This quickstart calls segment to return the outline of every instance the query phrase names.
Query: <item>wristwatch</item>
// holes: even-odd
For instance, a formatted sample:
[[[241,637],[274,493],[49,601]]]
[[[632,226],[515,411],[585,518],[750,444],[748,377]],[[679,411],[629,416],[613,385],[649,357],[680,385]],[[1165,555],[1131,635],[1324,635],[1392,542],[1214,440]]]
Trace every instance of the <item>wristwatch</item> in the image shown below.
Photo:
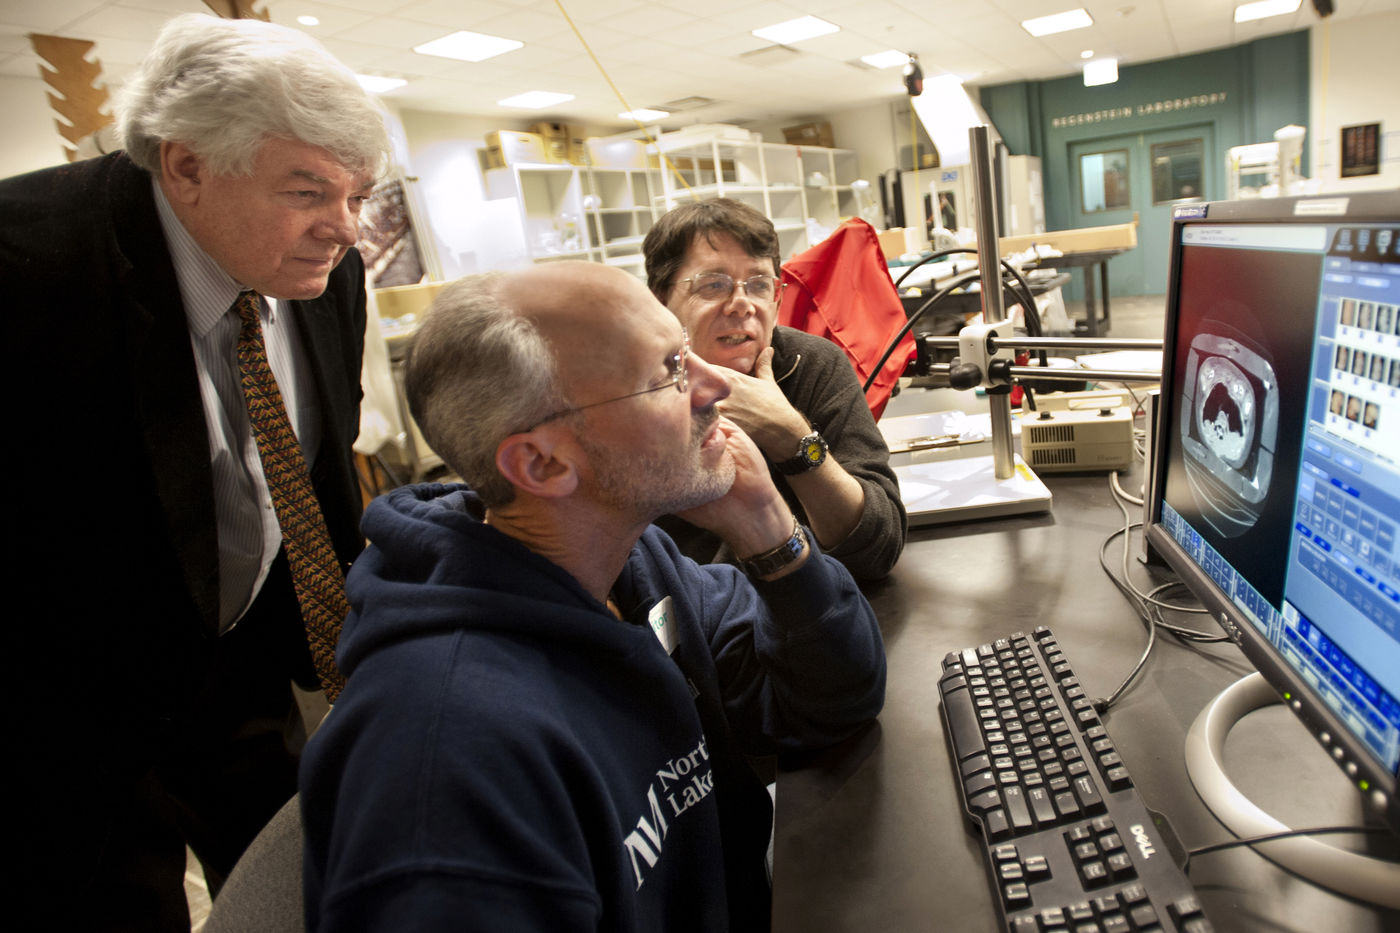
[[[820,433],[813,431],[800,439],[797,451],[793,457],[775,464],[775,470],[784,475],[796,475],[816,469],[825,461],[828,451],[827,443]]]
[[[806,533],[794,516],[794,528],[791,537],[776,548],[753,557],[740,559],[738,563],[745,574],[751,577],[766,577],[776,572],[801,557],[807,544]]]

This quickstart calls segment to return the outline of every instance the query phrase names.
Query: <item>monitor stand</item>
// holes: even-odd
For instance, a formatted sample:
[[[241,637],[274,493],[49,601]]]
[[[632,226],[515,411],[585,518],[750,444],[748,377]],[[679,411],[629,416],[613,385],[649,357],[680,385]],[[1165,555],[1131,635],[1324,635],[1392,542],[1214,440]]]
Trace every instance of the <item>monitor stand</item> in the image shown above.
[[[1195,719],[1185,741],[1187,771],[1198,794],[1219,820],[1240,838],[1286,831],[1290,828],[1261,809],[1236,788],[1223,768],[1225,739],[1233,726],[1248,712],[1281,700],[1260,673],[1254,672],[1226,688]],[[1337,848],[1318,838],[1302,836],[1257,844],[1255,850],[1282,867],[1306,879],[1340,893],[1389,908],[1400,908],[1400,892],[1396,864]]]

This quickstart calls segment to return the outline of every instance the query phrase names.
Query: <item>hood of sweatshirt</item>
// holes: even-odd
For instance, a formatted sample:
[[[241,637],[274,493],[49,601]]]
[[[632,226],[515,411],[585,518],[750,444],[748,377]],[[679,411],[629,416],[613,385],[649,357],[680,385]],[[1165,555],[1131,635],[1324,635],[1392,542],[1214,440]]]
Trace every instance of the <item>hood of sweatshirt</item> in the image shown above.
[[[484,522],[484,507],[477,495],[464,485],[426,484],[402,487],[376,499],[365,512],[362,527],[371,544],[352,567],[346,583],[351,609],[344,626],[336,659],[347,678],[368,655],[393,642],[453,630],[501,631],[515,638],[547,637],[553,644],[588,643],[595,650],[606,650],[611,637],[618,652],[635,650],[633,626],[620,622],[565,570]],[[613,624],[600,625],[600,617]]]

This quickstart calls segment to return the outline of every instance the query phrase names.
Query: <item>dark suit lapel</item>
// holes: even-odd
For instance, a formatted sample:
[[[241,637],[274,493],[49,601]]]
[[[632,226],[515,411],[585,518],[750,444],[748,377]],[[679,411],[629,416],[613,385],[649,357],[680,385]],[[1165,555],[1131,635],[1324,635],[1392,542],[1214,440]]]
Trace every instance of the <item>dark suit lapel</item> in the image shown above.
[[[188,327],[175,273],[159,222],[147,174],[123,158],[112,166],[111,211],[115,247],[126,270],[123,280],[128,316],[128,343],[140,426],[174,550],[181,558],[185,582],[209,632],[217,633],[219,620],[217,528],[207,432]]]

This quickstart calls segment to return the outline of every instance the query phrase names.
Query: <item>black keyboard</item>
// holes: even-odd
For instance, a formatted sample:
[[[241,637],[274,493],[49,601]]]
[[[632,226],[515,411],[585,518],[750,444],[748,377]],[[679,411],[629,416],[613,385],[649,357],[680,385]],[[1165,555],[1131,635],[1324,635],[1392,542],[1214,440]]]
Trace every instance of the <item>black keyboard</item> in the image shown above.
[[[1053,635],[1046,627],[945,656],[940,684],[945,731],[956,764],[964,808],[981,833],[992,884],[1005,929],[1017,933],[1133,933],[1158,930],[1203,933],[1211,930],[1190,882],[1173,856],[1181,849],[1165,820],[1147,809],[1102,722]]]

